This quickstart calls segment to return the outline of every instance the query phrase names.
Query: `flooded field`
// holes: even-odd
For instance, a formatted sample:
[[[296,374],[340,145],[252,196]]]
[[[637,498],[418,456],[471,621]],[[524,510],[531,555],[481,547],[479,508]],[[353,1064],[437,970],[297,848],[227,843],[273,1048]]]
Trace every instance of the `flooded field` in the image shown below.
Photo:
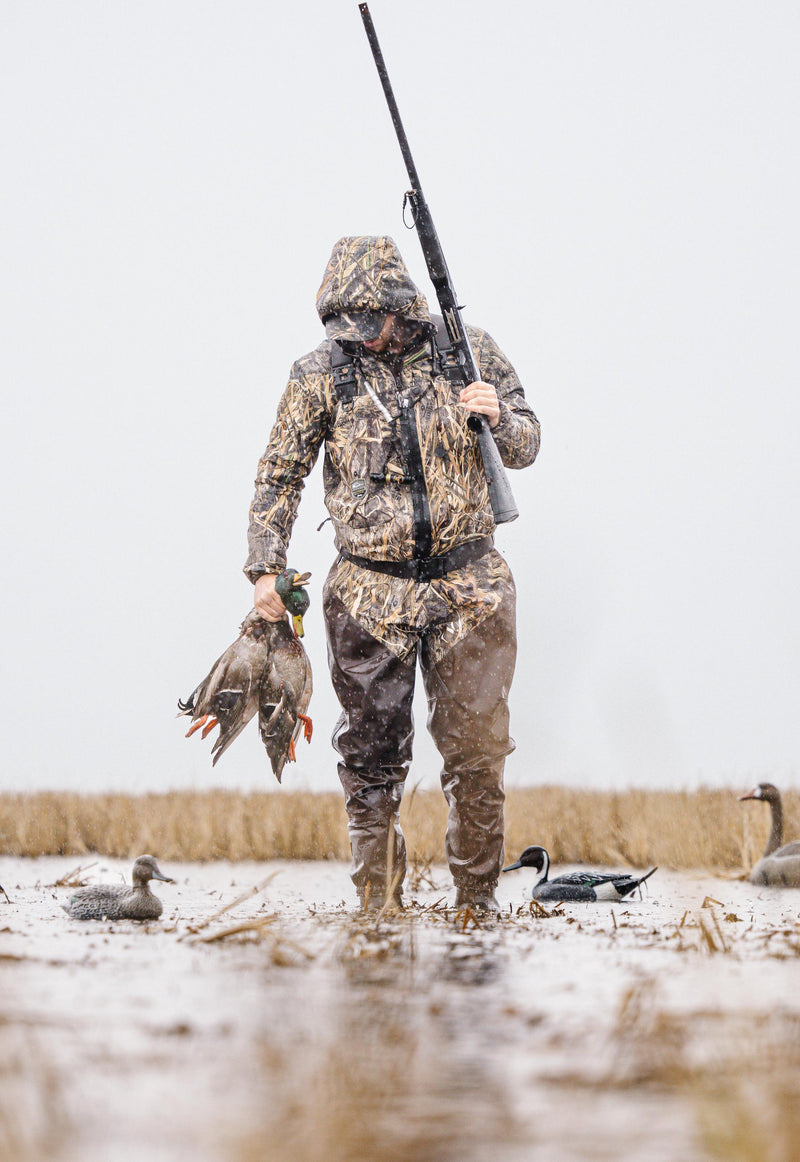
[[[758,889],[741,880],[658,870],[642,899],[618,904],[569,904],[547,912],[524,902],[523,883],[507,876],[498,895],[505,910],[497,921],[480,922],[447,906],[452,894],[444,868],[417,869],[404,914],[364,917],[357,915],[344,862],[160,863],[177,883],[153,885],[165,904],[162,920],[148,924],[71,921],[61,909],[70,889],[56,884],[82,865],[74,879],[118,882],[130,872],[131,860],[0,857],[0,1082],[0,1162],[46,1159],[88,1162],[312,1162],[478,1162],[501,1154],[504,1162],[755,1160],[781,1162],[797,1159],[800,1124],[795,1098],[800,1082],[800,891]]]

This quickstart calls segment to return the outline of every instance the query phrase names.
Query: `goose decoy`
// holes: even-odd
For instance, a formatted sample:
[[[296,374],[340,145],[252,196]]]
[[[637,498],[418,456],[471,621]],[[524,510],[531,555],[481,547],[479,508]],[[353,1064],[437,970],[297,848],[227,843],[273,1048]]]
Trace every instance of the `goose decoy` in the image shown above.
[[[71,918],[83,920],[122,920],[149,921],[158,919],[162,915],[163,907],[161,900],[150,890],[149,881],[155,879],[174,884],[173,879],[164,875],[159,869],[156,859],[150,855],[144,855],[137,858],[132,869],[132,886],[99,884],[81,888],[72,894],[67,905],[60,905]]]
[[[503,873],[530,867],[539,873],[531,892],[532,899],[539,901],[577,901],[620,900],[628,896],[658,869],[653,868],[643,876],[637,877],[627,873],[606,873],[590,871],[580,871],[564,874],[549,881],[550,856],[542,846],[533,845],[526,848],[516,862],[504,868]]]
[[[751,871],[748,877],[749,882],[757,885],[800,887],[800,842],[794,841],[782,846],[783,828],[783,813],[781,795],[777,788],[771,783],[760,783],[749,792],[739,797],[740,801],[759,800],[769,804],[771,812],[771,831],[762,857]]]

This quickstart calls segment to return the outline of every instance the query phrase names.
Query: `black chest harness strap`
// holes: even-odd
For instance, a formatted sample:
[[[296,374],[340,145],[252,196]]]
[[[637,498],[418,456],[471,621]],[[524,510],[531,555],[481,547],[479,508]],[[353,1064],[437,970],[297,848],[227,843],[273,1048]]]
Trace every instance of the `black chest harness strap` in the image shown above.
[[[421,452],[413,409],[408,396],[400,396],[400,436],[410,484],[414,517],[414,556],[412,560],[395,562],[362,558],[340,549],[340,556],[364,568],[420,581],[430,581],[483,556],[493,548],[493,538],[487,537],[467,542],[440,556],[431,556],[432,540],[432,527]],[[343,405],[351,404],[359,392],[357,369],[357,356],[334,341],[331,345],[331,369],[338,402]],[[459,389],[465,385],[465,378],[442,318],[433,314],[436,331],[432,346],[435,372],[444,375],[453,386]]]
[[[338,402],[345,405],[352,403],[358,392],[358,384],[356,367],[357,357],[350,351],[344,349],[334,340],[331,344],[331,369]],[[465,376],[456,356],[443,317],[436,315],[430,316],[436,328],[433,347],[435,370],[444,375],[452,385],[458,388],[465,386]]]
[[[351,404],[358,391],[358,387],[354,355],[345,350],[334,340],[331,344],[331,369],[338,402],[342,404]]]

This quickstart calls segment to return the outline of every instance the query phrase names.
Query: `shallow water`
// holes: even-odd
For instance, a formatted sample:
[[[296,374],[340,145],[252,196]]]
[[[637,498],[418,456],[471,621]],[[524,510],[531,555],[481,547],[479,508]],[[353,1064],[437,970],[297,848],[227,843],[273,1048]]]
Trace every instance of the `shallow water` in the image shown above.
[[[530,915],[518,883],[501,884],[502,918],[484,925],[435,903],[447,897],[447,873],[437,868],[402,917],[366,918],[354,914],[345,864],[323,863],[169,865],[177,884],[157,886],[166,910],[157,925],[71,921],[58,906],[69,890],[47,886],[76,865],[75,859],[0,859],[0,877],[12,903],[0,898],[0,1162],[47,1159],[251,1162],[256,1159],[472,1162],[502,1151],[504,1161],[606,1159],[654,1162],[772,1155],[733,1153],[731,1143],[792,1131],[791,1114],[771,1095],[768,1113],[751,1075],[800,1078],[800,1000],[794,985],[798,964],[800,892],[770,893],[738,881],[658,871],[645,898],[627,904],[569,905],[550,915]],[[87,874],[112,882],[130,863],[101,859]],[[202,927],[198,925],[275,871],[264,889]],[[206,942],[240,923],[263,925]]]

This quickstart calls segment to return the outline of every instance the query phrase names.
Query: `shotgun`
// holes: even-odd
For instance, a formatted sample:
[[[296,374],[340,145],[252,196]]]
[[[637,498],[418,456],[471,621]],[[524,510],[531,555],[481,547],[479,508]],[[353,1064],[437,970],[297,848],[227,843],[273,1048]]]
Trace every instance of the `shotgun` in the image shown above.
[[[458,367],[463,387],[482,378],[470,344],[452,280],[410,150],[370,12],[366,3],[360,3],[359,8],[411,185],[404,198],[404,210],[408,204],[419,239],[429,275],[433,284],[451,344],[452,356]],[[504,466],[487,421],[481,414],[473,413],[467,421],[470,428],[476,432],[494,518],[497,524],[513,521],[519,515]]]

